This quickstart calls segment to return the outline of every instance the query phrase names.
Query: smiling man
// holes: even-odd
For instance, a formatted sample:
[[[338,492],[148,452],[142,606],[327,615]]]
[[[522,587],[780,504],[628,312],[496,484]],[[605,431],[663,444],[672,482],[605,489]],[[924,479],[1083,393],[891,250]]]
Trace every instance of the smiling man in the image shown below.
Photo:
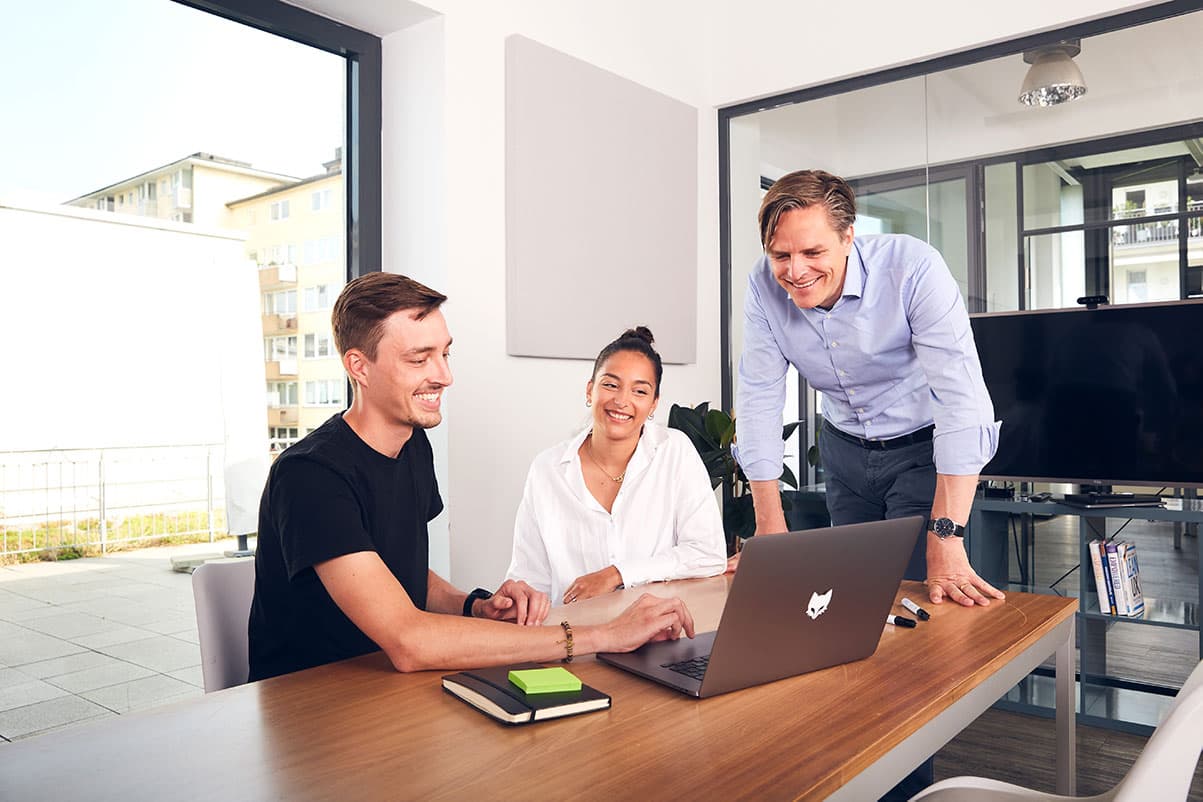
[[[428,522],[444,509],[435,478],[432,450],[424,430],[440,424],[443,393],[453,382],[449,362],[451,337],[441,310],[446,297],[400,274],[372,273],[348,283],[337,300],[332,317],[334,339],[354,391],[352,404],[279,456],[270,473],[260,506],[255,592],[249,622],[250,680],[263,679],[383,649],[397,671],[480,667],[524,661],[548,661],[594,651],[628,651],[649,641],[693,634],[693,621],[681,601],[645,595],[610,623],[597,626],[541,626],[550,608],[548,597],[521,581],[507,581],[493,594],[481,589],[465,594],[428,568]]]
[[[787,531],[778,490],[783,454],[781,427],[789,363],[823,396],[820,451],[826,475],[826,500],[834,525],[917,515],[929,516],[928,537],[918,542],[906,578],[926,580],[931,600],[983,605],[1004,597],[971,569],[962,539],[979,473],[996,451],[999,427],[982,376],[968,316],[957,285],[939,253],[923,241],[904,235],[854,236],[855,198],[852,188],[840,177],[818,170],[789,173],[767,190],[758,216],[764,254],[751,273],[745,305],[744,348],[739,367],[737,405],[739,462],[752,484],[757,534]]]

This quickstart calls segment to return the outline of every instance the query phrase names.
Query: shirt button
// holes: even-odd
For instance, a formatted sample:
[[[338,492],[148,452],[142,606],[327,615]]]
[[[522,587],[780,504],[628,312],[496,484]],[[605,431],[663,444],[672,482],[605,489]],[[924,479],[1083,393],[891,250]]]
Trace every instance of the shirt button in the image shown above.
[[[837,373],[841,376],[845,376],[847,375],[845,370],[840,369]]]
[[[863,414],[865,410],[863,409],[865,408],[858,408],[857,411],[858,413],[862,413]]]
[[[838,347],[838,343],[837,341],[833,341],[831,344],[832,347]]]
[[[848,391],[850,396],[856,395],[855,394],[856,391],[853,389],[851,389]]]

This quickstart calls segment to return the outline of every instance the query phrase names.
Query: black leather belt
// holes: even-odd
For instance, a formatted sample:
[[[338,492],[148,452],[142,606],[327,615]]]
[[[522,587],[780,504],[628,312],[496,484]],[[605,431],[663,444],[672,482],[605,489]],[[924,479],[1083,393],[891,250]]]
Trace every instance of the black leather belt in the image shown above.
[[[842,439],[866,449],[885,450],[900,448],[932,440],[935,428],[933,424],[905,435],[883,440],[862,438],[843,431],[827,422],[823,428],[823,432],[828,432]]]

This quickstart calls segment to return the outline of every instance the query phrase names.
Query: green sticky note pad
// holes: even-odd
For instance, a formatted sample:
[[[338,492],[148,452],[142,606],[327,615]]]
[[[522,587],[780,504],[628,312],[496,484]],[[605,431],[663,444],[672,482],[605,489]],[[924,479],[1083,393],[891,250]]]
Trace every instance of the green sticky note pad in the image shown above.
[[[582,687],[580,679],[562,667],[516,670],[511,670],[508,675],[509,681],[528,694],[535,694],[580,691]]]

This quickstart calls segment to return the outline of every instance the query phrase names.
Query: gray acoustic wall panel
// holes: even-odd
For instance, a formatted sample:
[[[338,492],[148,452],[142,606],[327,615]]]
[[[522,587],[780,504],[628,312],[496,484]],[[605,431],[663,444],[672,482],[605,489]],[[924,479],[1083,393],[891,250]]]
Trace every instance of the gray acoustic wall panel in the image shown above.
[[[666,363],[696,362],[697,200],[697,109],[518,35],[506,40],[506,120],[507,352],[519,356],[590,359],[626,327],[647,324]]]

